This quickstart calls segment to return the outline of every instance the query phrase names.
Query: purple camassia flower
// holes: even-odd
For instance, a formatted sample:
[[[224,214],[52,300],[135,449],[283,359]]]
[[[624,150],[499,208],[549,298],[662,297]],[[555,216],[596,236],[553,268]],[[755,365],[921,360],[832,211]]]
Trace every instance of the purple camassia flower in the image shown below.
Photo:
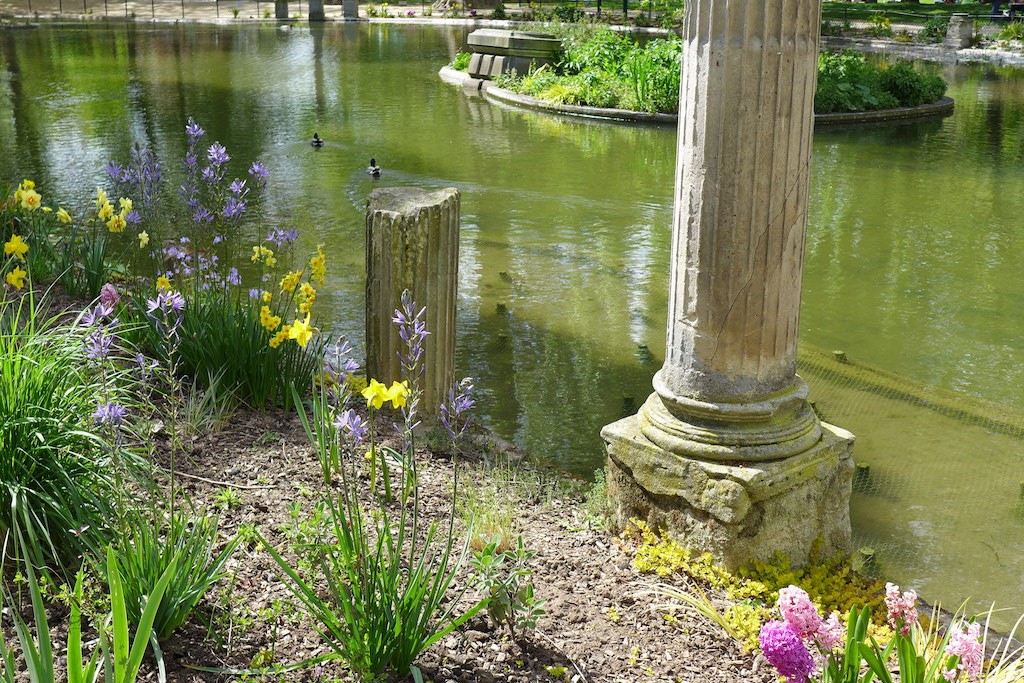
[[[358,367],[357,361],[351,357],[351,345],[345,337],[340,336],[338,343],[329,348],[325,354],[325,372],[339,385],[344,384],[348,378]]]
[[[215,166],[208,166],[203,168],[201,175],[202,179],[209,184],[213,185],[220,181],[220,177]]]
[[[190,142],[195,142],[205,134],[205,131],[195,122],[194,118],[190,116],[187,121],[186,129],[186,134]]]
[[[768,621],[762,628],[759,635],[760,646],[765,657],[780,674],[785,677],[788,683],[807,683],[814,669],[814,663],[811,655],[804,644],[788,623],[781,621]]]
[[[234,196],[238,198],[241,198],[248,194],[248,189],[246,186],[246,181],[241,179],[235,178],[229,186],[229,189]]]
[[[266,237],[265,241],[274,244],[276,248],[280,249],[289,244],[295,242],[298,238],[298,231],[293,228],[288,230],[284,230],[279,228],[273,228]]]
[[[98,363],[108,358],[113,342],[114,338],[106,333],[104,329],[100,328],[95,330],[88,335],[85,340],[85,349],[86,357],[91,361]]]
[[[262,294],[262,290],[255,288],[249,289],[249,299],[254,300],[261,298]]]
[[[366,424],[354,409],[350,408],[339,414],[333,423],[335,428],[349,435],[356,445],[362,442],[365,438],[367,434],[368,428]]]
[[[257,161],[254,161],[249,168],[248,172],[257,183],[258,188],[262,191],[267,186],[267,179],[269,176],[269,171],[263,164]]]
[[[122,175],[124,169],[113,161],[109,161],[106,166],[106,173],[113,181],[121,181]]]
[[[207,157],[211,165],[219,167],[228,162],[230,158],[225,147],[220,142],[215,142],[207,149]]]
[[[127,223],[133,224],[137,224],[141,222],[142,218],[140,214],[137,210],[134,209],[125,215],[125,219]]]
[[[240,201],[233,197],[229,197],[225,203],[224,207],[221,212],[224,219],[229,220],[233,220],[239,218],[244,212],[246,208],[245,202]]]
[[[159,362],[148,358],[141,353],[136,353],[135,360],[135,367],[133,370],[133,375],[138,381],[147,382],[152,378],[154,370],[159,367]]]
[[[162,329],[163,334],[168,338],[175,337],[183,320],[183,313],[185,306],[185,301],[180,292],[172,290],[167,292],[160,291],[155,299],[147,300],[147,313]]]
[[[402,309],[395,309],[392,321],[399,326],[399,336],[406,345],[408,352],[399,354],[403,367],[410,377],[422,374],[423,370],[420,364],[424,349],[423,345],[428,334],[424,318],[425,312],[425,307],[421,308],[418,312],[414,312],[415,305],[410,290],[404,290],[401,299]]]
[[[227,283],[232,285],[237,286],[241,285],[241,278],[239,272],[237,268],[232,267],[229,271],[226,279]]]
[[[193,221],[198,224],[209,224],[214,220],[214,216],[207,208],[198,205],[193,214]]]
[[[127,411],[125,407],[116,403],[111,402],[99,405],[92,416],[96,424],[101,425],[107,425],[116,429],[120,427]]]
[[[472,396],[473,387],[472,378],[467,377],[458,382],[449,391],[447,401],[440,406],[440,420],[445,430],[453,440],[457,440],[463,435],[469,424],[467,413],[476,404]]]

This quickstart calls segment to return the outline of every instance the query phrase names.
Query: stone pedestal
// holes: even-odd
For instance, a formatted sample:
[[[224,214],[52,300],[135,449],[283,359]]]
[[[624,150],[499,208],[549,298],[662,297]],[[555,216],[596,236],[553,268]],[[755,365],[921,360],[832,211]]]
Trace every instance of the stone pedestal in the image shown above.
[[[309,21],[325,21],[325,12],[323,0],[309,0],[309,15],[308,17]]]
[[[395,309],[400,307],[401,293],[408,288],[417,307],[426,309],[425,320],[428,331],[423,362],[425,369],[421,384],[423,391],[420,411],[436,416],[454,381],[455,324],[458,275],[458,250],[460,207],[460,194],[454,187],[430,192],[414,188],[381,188],[370,193],[366,209],[366,314],[367,368],[369,376],[386,384],[403,379],[398,354],[407,350],[392,320]]]
[[[806,385],[796,375],[796,355],[820,21],[820,0],[769,0],[741,3],[730,0],[692,0],[685,7],[671,279],[665,363],[653,380],[654,392],[636,416],[609,426],[602,433],[608,445],[611,490],[622,523],[637,515],[667,529],[686,546],[711,552],[732,568],[783,551],[796,565],[807,559],[815,539],[823,538],[827,552],[848,552],[850,539],[848,505],[853,465],[849,453],[853,438],[841,430],[823,427],[808,404]]]
[[[275,0],[274,4],[275,6],[275,19],[289,19],[288,10],[288,4],[287,0]]]
[[[343,18],[347,20],[355,20],[359,18],[358,0],[342,0],[343,12]]]
[[[947,48],[954,49],[961,49],[970,47],[973,41],[974,34],[973,17],[965,13],[955,13],[951,16],[944,43]]]
[[[797,566],[806,563],[812,548],[826,556],[849,553],[851,544],[849,501],[854,465],[851,455],[853,436],[847,431],[823,424],[823,436],[814,446],[795,456],[776,461],[748,464],[710,461],[680,456],[658,446],[645,437],[640,416],[629,417],[605,427],[601,434],[608,444],[608,491],[613,503],[613,523],[622,530],[633,518],[646,522],[653,528],[666,529],[676,542],[700,552],[710,552],[718,563],[732,571],[756,561],[769,561],[779,552]]]

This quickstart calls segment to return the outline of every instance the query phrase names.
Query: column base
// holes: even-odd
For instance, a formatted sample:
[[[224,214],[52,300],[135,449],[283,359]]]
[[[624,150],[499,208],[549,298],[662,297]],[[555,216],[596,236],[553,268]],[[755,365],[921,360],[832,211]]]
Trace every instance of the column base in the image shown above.
[[[642,420],[635,415],[608,425],[601,431],[608,451],[608,492],[613,504],[613,523],[621,530],[634,518],[647,522],[652,528],[665,529],[676,542],[697,552],[710,552],[718,563],[731,571],[758,561],[770,561],[777,552],[789,558],[793,566],[803,566],[811,557],[812,549],[824,556],[851,553],[849,504],[854,466],[852,457],[853,435],[837,427],[821,423],[822,438],[804,452],[771,462],[728,463],[708,461],[671,452],[650,441],[644,434]]]

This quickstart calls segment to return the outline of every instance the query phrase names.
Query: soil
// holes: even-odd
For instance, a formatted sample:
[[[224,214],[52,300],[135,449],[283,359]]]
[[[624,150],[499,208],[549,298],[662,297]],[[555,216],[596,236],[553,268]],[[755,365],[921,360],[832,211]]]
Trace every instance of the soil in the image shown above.
[[[417,661],[425,679],[436,683],[557,681],[628,683],[648,681],[769,683],[778,679],[764,659],[745,652],[711,622],[679,610],[672,616],[651,606],[657,599],[641,594],[655,580],[633,569],[629,544],[602,531],[597,519],[584,507],[585,487],[527,462],[523,456],[483,431],[475,431],[471,440],[474,447],[454,465],[450,455],[421,449],[417,454],[422,508],[427,515],[444,520],[451,511],[453,467],[458,467],[461,486],[499,491],[496,504],[514,512],[514,527],[537,554],[529,563],[537,597],[547,602],[536,629],[513,634],[490,623],[482,613],[423,653]],[[198,508],[218,509],[224,538],[235,535],[241,525],[256,525],[269,542],[293,558],[284,530],[295,525],[288,506],[298,502],[305,516],[324,490],[320,466],[296,414],[239,412],[218,430],[192,440],[177,461],[181,482]],[[227,566],[227,575],[209,592],[190,621],[162,645],[170,682],[233,680],[231,675],[192,668],[248,669],[255,663],[283,665],[307,660],[331,651],[280,578],[278,566],[258,542],[241,545]],[[247,675],[246,680],[313,681],[350,681],[343,663],[334,661],[283,673]],[[142,680],[157,680],[150,661],[145,662]]]

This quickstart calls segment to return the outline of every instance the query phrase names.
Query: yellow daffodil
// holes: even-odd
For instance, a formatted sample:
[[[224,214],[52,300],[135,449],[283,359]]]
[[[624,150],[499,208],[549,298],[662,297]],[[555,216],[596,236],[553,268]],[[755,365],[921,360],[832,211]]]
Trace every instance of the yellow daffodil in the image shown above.
[[[107,195],[102,188],[97,188],[96,199],[96,206],[101,207],[109,203]]]
[[[388,399],[387,394],[388,388],[375,379],[371,379],[367,387],[362,390],[361,394],[367,401],[368,407],[375,409],[381,408],[384,402]]]
[[[171,281],[165,276],[160,275],[156,281],[156,286],[158,290],[167,291],[171,290]]]
[[[115,214],[107,221],[106,225],[109,231],[113,233],[119,233],[123,231],[127,225],[127,222],[125,218],[122,214]]]
[[[269,346],[272,348],[276,348],[284,341],[290,338],[291,330],[291,326],[285,324],[269,342]]]
[[[282,290],[290,293],[293,292],[298,285],[303,275],[302,271],[290,271],[280,282],[280,286]]]
[[[110,219],[114,214],[114,207],[109,203],[103,203],[100,207],[97,213],[97,217],[101,220],[106,221]]]
[[[264,291],[262,295],[262,299],[265,303],[269,303],[272,299],[272,293],[268,291]]]
[[[24,179],[20,186],[20,189],[27,190],[33,190],[35,187],[35,182],[29,179]]]
[[[281,322],[281,318],[272,314],[268,306],[263,306],[260,311],[260,321],[262,326],[269,331],[273,331],[277,329]]]
[[[28,273],[19,266],[6,274],[5,279],[8,284],[20,290],[25,286],[25,280]]]
[[[317,291],[308,283],[303,283],[300,289],[300,293],[303,300],[298,307],[299,311],[302,313],[309,313],[316,299]]]
[[[62,223],[67,224],[72,222],[72,218],[68,212],[64,208],[59,208],[56,213],[58,220]]]
[[[124,197],[119,198],[119,203],[120,209],[122,213],[127,213],[132,211],[133,207],[133,203],[131,199]]]
[[[313,328],[309,325],[310,317],[308,313],[303,321],[297,320],[293,321],[290,330],[290,338],[295,340],[301,348],[305,348],[314,335],[315,328]]]
[[[400,383],[396,381],[385,391],[384,399],[391,401],[393,409],[397,409],[405,406],[407,402],[407,397],[409,392],[407,386],[404,382]]]
[[[42,200],[41,195],[31,188],[23,191],[20,203],[21,208],[29,210],[33,210],[38,209],[41,205]]]
[[[13,255],[23,262],[25,259],[24,257],[30,247],[24,241],[21,236],[17,234],[13,234],[10,240],[4,244],[4,253],[9,256]]]
[[[139,248],[145,248],[149,244],[150,238],[146,231],[141,231],[137,236],[139,243]]]
[[[323,249],[323,244],[317,245],[317,256],[314,256],[310,261],[311,275],[311,279],[323,287],[326,275],[325,256]]]
[[[52,208],[47,206],[43,206],[42,208],[42,212],[47,214],[52,212],[53,210]]]

